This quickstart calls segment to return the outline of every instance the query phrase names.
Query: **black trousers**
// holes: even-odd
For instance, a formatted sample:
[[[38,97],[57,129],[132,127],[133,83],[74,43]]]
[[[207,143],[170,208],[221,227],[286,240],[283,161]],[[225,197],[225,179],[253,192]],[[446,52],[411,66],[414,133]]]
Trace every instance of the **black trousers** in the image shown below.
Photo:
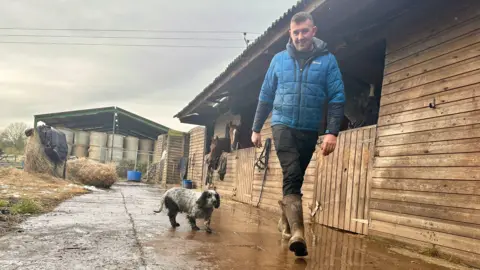
[[[303,131],[294,129],[281,125],[276,125],[272,127],[274,145],[275,145],[277,155],[281,165],[283,174],[283,196],[294,194],[302,195],[301,190],[303,184],[305,172],[309,164],[316,147],[318,136],[318,132]]]

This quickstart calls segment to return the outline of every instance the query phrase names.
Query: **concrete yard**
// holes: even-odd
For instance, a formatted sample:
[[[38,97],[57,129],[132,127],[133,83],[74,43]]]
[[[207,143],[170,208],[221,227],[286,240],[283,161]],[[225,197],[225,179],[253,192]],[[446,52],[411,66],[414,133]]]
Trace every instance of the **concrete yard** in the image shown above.
[[[17,231],[0,238],[0,269],[8,270],[13,269],[450,269],[436,264],[430,264],[417,258],[409,257],[394,252],[385,245],[356,235],[339,232],[319,226],[307,226],[308,236],[309,256],[304,259],[296,259],[288,249],[286,243],[282,242],[276,228],[277,216],[261,210],[241,204],[223,200],[220,208],[214,211],[212,224],[213,234],[206,234],[202,221],[196,221],[202,231],[192,232],[183,215],[176,219],[182,225],[175,230],[171,229],[166,213],[154,214],[153,210],[158,207],[158,199],[162,192],[157,188],[137,183],[118,183],[109,191],[100,191],[76,197],[63,203],[52,212],[37,217],[33,217],[22,223]]]

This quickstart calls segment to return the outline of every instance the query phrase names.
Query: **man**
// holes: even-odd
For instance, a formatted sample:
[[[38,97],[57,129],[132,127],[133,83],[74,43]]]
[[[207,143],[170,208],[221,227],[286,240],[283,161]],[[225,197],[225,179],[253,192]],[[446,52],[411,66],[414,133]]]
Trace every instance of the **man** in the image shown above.
[[[326,156],[333,152],[336,146],[336,140],[343,117],[345,98],[343,81],[336,59],[327,49],[326,43],[315,37],[317,29],[311,15],[301,11],[292,17],[290,25],[290,39],[285,50],[275,55],[271,62],[261,89],[252,131],[252,141],[255,146],[261,147],[261,137],[260,132],[269,114],[273,109],[271,122],[275,147],[283,172],[283,199],[279,201],[282,211],[282,215],[278,225],[284,239],[289,239],[289,248],[297,256],[308,256],[304,233],[304,228],[302,208],[302,195],[301,190],[306,169],[315,150],[321,125],[327,112],[326,130],[320,130],[325,134],[321,147],[322,154]]]

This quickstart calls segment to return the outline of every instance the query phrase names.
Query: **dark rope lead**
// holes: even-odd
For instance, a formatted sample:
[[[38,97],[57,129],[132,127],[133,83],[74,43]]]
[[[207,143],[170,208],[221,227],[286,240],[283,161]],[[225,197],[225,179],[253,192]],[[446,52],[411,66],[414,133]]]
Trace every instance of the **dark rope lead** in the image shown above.
[[[255,164],[255,167],[259,168],[260,170],[264,169],[264,174],[262,182],[262,184],[258,201],[256,205],[256,207],[258,207],[261,200],[262,195],[267,175],[269,156],[271,151],[271,138],[267,138],[263,149],[260,155]],[[264,161],[261,160],[264,159]]]

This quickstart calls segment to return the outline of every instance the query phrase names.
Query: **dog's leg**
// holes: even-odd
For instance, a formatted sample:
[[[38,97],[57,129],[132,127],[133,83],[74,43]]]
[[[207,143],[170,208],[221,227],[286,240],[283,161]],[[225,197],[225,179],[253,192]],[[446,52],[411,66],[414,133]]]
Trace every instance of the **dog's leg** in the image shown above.
[[[177,212],[175,211],[170,210],[168,214],[170,222],[172,227],[175,228],[180,226],[180,224],[176,222],[176,220]]]
[[[212,231],[210,227],[210,221],[211,221],[210,217],[206,218],[205,219],[204,224],[206,228],[206,232],[208,233],[212,233]]]
[[[187,218],[189,222],[192,229],[192,230],[197,231],[201,229],[196,225],[196,218],[191,216],[187,216]]]
[[[176,222],[176,218],[178,211],[179,213],[179,208],[175,201],[169,197],[167,196],[165,199],[165,205],[168,210],[168,214],[170,221],[171,224],[173,228],[180,226],[180,224]]]

